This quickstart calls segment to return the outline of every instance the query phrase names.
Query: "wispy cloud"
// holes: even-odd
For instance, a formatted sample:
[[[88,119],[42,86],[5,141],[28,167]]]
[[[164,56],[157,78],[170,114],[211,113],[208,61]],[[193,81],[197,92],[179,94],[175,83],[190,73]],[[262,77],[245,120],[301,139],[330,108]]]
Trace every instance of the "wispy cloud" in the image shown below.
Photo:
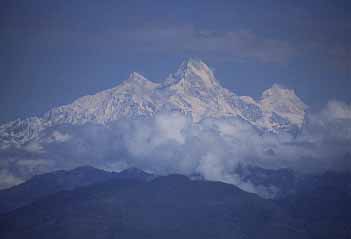
[[[42,142],[39,146],[46,151],[33,152],[24,147],[24,152],[10,152],[12,158],[1,160],[0,180],[5,182],[1,187],[23,180],[37,173],[88,164],[108,170],[119,170],[133,166],[160,174],[176,173],[189,174],[201,174],[205,179],[222,181],[237,185],[246,190],[263,194],[267,193],[262,189],[241,181],[234,171],[238,165],[252,164],[267,168],[276,168],[287,167],[303,172],[320,172],[326,170],[351,170],[350,155],[351,133],[351,112],[350,105],[342,102],[331,101],[322,111],[308,115],[301,135],[296,138],[289,134],[261,134],[249,124],[239,119],[207,119],[195,124],[186,116],[180,113],[166,113],[157,115],[153,118],[117,122],[107,128],[96,125],[87,125],[69,131],[62,129],[56,129],[58,135],[71,135],[68,141]]]
[[[226,31],[216,31],[204,29],[197,29],[191,26],[181,26],[183,27],[153,28],[148,28],[140,29],[128,32],[122,37],[127,40],[128,44],[133,45],[137,49],[149,51],[173,51],[184,52],[190,54],[206,55],[244,60],[253,60],[265,63],[283,63],[289,61],[298,52],[287,42],[282,40],[261,36],[250,30]]]

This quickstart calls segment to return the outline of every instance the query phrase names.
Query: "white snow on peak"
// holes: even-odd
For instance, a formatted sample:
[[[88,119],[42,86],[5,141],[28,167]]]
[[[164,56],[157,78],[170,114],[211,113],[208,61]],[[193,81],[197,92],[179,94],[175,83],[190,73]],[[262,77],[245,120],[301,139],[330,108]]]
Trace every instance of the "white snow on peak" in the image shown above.
[[[140,74],[136,72],[132,72],[129,76],[127,80],[122,83],[122,86],[132,88],[150,89],[154,89],[160,85],[158,84],[146,79],[145,77]]]
[[[192,117],[193,123],[197,123],[207,118],[223,118],[238,117],[259,128],[266,130],[273,131],[295,125],[301,128],[307,106],[296,96],[294,91],[275,85],[263,92],[261,100],[257,102],[249,96],[238,96],[232,92],[222,87],[216,79],[212,71],[203,61],[195,59],[189,59],[183,62],[175,74],[170,75],[166,81],[160,84],[148,80],[136,72],[131,73],[128,79],[115,87],[92,95],[83,96],[70,104],[54,108],[40,118],[35,117],[24,120],[17,120],[0,126],[0,148],[5,148],[9,145],[20,145],[39,137],[42,131],[62,124],[79,125],[90,123],[107,125],[112,122],[117,120],[152,117],[160,113],[179,112]]]
[[[216,79],[212,71],[203,61],[191,58],[182,63],[175,74],[170,75],[164,83],[162,88],[168,95],[168,102],[183,112],[191,114],[193,121],[198,122],[207,117],[212,117],[217,118],[225,116],[237,116],[237,110],[232,107],[232,98],[234,94],[222,87]]]
[[[167,83],[177,83],[181,87],[185,89],[195,87],[197,88],[210,89],[214,87],[218,87],[219,83],[216,79],[212,71],[203,61],[191,58],[183,62],[180,66],[178,70],[168,79]]]
[[[41,119],[37,117],[32,117],[22,120],[18,119],[2,125],[0,125],[0,142],[1,148],[5,149],[6,148],[11,145],[16,145],[14,146],[20,145],[26,143],[30,139],[38,137],[40,131],[44,128],[42,124]]]
[[[159,85],[159,84],[149,81],[141,75],[135,72],[130,75],[128,79],[117,86],[111,89],[106,90],[93,95],[84,96],[78,99],[71,104],[55,108],[47,113],[44,118],[48,121],[54,124],[60,123],[83,124],[88,122],[104,124],[120,119],[133,116],[143,116],[153,114],[154,106],[154,97],[153,92]]]
[[[252,97],[248,96],[240,96],[240,99],[246,103],[248,104],[257,105],[258,107],[258,104]]]
[[[289,89],[281,85],[277,84],[273,84],[271,88],[265,90],[262,94],[262,98],[266,98],[272,96],[284,96],[295,95],[296,97],[294,90]]]
[[[273,112],[278,115],[286,119],[291,123],[300,126],[302,126],[304,120],[305,112],[307,107],[300,98],[296,95],[294,90],[288,89],[277,84],[274,84],[272,87],[264,91],[261,98],[260,103],[264,112],[267,114],[272,114]]]

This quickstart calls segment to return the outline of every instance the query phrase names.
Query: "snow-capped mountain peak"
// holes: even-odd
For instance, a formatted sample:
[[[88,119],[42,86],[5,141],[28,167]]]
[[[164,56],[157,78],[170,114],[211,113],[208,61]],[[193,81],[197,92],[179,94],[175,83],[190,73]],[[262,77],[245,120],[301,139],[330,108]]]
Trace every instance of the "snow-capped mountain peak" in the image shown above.
[[[291,96],[295,97],[296,95],[294,90],[290,89],[287,88],[281,85],[277,84],[273,84],[271,88],[265,90],[262,94],[262,98],[265,98],[273,96],[282,96],[287,97],[285,96],[291,97]]]
[[[57,107],[52,109],[41,117],[11,122],[0,126],[0,143],[1,149],[10,145],[21,145],[34,139],[41,137],[41,132],[63,124],[76,125],[83,125],[87,123],[106,125],[118,120],[131,120],[137,118],[152,117],[159,113],[178,112],[191,116],[193,123],[197,123],[208,118],[239,118],[263,130],[273,131],[289,129],[293,126],[301,128],[305,115],[306,105],[296,96],[295,92],[277,85],[263,92],[261,100],[257,102],[249,96],[239,96],[221,86],[215,77],[213,72],[203,61],[190,58],[182,63],[176,73],[170,75],[166,81],[160,84],[148,80],[140,74],[135,72],[131,73],[127,80],[113,88],[99,92],[94,95],[84,96],[67,105]]]
[[[274,117],[276,115],[282,117],[286,119],[291,123],[301,127],[303,123],[305,114],[307,107],[300,98],[296,95],[294,90],[288,89],[284,87],[277,84],[274,84],[272,87],[264,91],[261,98],[260,103],[264,112],[270,114]]]
[[[147,79],[142,75],[136,72],[132,72],[129,76],[127,80],[125,80],[122,84],[122,86],[132,88],[139,88],[150,89],[154,89],[160,85]]]
[[[215,77],[213,72],[203,61],[193,58],[189,58],[183,62],[175,73],[170,75],[166,81],[162,84],[163,88],[168,95],[169,102],[181,111],[191,115],[194,122],[198,122],[206,117],[217,118],[230,115],[231,116],[237,115],[237,110],[232,107],[231,103],[234,94],[221,86]]]
[[[180,87],[185,89],[195,87],[197,88],[210,89],[214,87],[218,87],[219,83],[216,79],[213,72],[203,61],[193,58],[189,58],[181,63],[181,64],[177,71],[172,75],[169,78],[164,84],[176,84]]]

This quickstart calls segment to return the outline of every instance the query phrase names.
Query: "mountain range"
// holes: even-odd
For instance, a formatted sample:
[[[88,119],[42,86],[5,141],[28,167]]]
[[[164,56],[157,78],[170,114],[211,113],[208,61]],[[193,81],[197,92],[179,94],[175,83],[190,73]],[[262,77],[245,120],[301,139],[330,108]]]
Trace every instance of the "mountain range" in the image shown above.
[[[168,76],[163,82],[155,83],[134,72],[127,79],[117,86],[95,94],[81,97],[70,104],[53,108],[40,117],[32,117],[25,119],[18,119],[0,126],[0,188],[6,188],[27,180],[34,175],[61,169],[69,169],[88,164],[104,169],[119,170],[135,166],[158,174],[181,173],[190,175],[199,174],[207,179],[220,180],[220,178],[204,175],[202,166],[194,164],[192,160],[206,157],[214,153],[204,151],[216,144],[227,147],[221,151],[234,151],[234,155],[224,156],[229,159],[235,157],[234,146],[241,147],[238,141],[250,141],[250,135],[276,135],[288,135],[293,138],[302,133],[306,121],[307,107],[294,91],[275,84],[263,92],[261,98],[256,100],[248,96],[240,96],[223,87],[216,78],[212,70],[203,61],[191,58],[184,61],[176,71]],[[271,140],[258,153],[271,157],[275,155]],[[145,163],[159,159],[157,163]],[[167,161],[165,157],[176,157]],[[222,180],[233,183],[235,180]],[[215,142],[203,142],[210,139]],[[248,148],[248,152],[256,152]],[[168,153],[163,151],[168,147]],[[192,149],[198,148],[197,153]],[[185,161],[177,163],[180,159]]]
[[[18,119],[0,126],[0,149],[6,149],[12,147],[20,147],[34,140],[38,140],[42,138],[46,130],[62,125],[83,125],[89,123],[107,125],[115,121],[126,119],[147,118],[162,113],[178,112],[190,117],[194,124],[208,118],[238,118],[263,131],[276,133],[282,130],[294,132],[300,130],[304,122],[307,107],[293,90],[287,89],[276,84],[262,93],[262,97],[258,101],[248,96],[240,96],[223,87],[215,77],[213,72],[202,60],[188,59],[182,63],[178,70],[161,83],[155,83],[135,72],[130,75],[128,79],[115,87],[92,95],[84,96],[76,100],[71,104],[54,108],[46,113],[41,117],[33,117],[22,120]],[[51,139],[45,140],[65,140],[59,135],[51,135]]]
[[[265,198],[279,198],[291,192],[287,184],[293,186],[302,175],[334,169],[340,170],[347,169],[349,164],[349,121],[342,119],[336,114],[326,112],[312,115],[307,105],[291,90],[276,84],[264,91],[259,99],[239,95],[223,87],[214,74],[213,70],[202,61],[197,59],[186,59],[174,73],[169,75],[163,82],[153,82],[134,72],[127,79],[117,86],[92,95],[84,96],[67,105],[57,107],[50,110],[42,116],[16,120],[0,126],[0,188],[8,188],[25,181],[36,175],[59,170],[68,170],[84,165],[91,165],[97,168],[112,171],[120,171],[134,166],[157,175],[167,175],[175,173],[203,179],[233,184],[248,192],[255,193]]]
[[[86,165],[69,171],[59,171],[37,176],[24,183],[10,189],[0,190],[0,237],[13,239],[22,238],[178,238],[291,238],[314,238],[318,239],[335,238],[345,239],[350,237],[351,208],[348,202],[351,200],[350,190],[351,174],[338,174],[330,172],[316,176],[302,179],[294,185],[289,185],[293,192],[274,200],[264,199],[254,194],[245,192],[233,185],[203,180],[190,180],[187,176],[179,175],[155,176],[134,168],[117,173],[106,172]],[[275,172],[266,172],[260,175],[265,174],[267,180],[278,181]],[[278,174],[287,174],[286,171]]]
[[[116,172],[109,172],[97,169],[90,166],[83,166],[70,170],[62,170],[35,176],[23,183],[8,189],[0,190],[0,214],[5,213],[30,204],[41,198],[43,198],[61,191],[73,190],[80,187],[84,187],[104,182],[112,179],[117,180],[123,179],[124,180],[130,179],[134,180],[147,181],[152,180],[156,176],[134,168],[129,168],[118,173]]]

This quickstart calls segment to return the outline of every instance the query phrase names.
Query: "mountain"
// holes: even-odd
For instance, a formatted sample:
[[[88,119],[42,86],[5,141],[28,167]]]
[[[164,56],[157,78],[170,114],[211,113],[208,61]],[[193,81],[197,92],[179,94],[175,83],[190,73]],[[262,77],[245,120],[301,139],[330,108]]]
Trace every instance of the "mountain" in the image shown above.
[[[6,149],[10,147],[20,147],[33,140],[38,140],[43,132],[48,129],[67,124],[72,125],[83,125],[89,123],[107,125],[115,121],[123,119],[131,119],[143,117],[152,117],[157,114],[161,113],[178,112],[190,116],[193,122],[197,123],[206,118],[215,118],[232,117],[242,119],[258,128],[266,131],[277,132],[282,129],[301,128],[304,121],[306,106],[296,95],[294,91],[275,85],[264,92],[261,99],[257,101],[248,96],[239,96],[221,86],[208,66],[200,60],[188,59],[182,63],[179,69],[162,83],[158,84],[148,80],[138,73],[132,73],[127,80],[115,87],[98,93],[94,95],[84,96],[76,100],[71,104],[58,107],[51,110],[41,117],[34,117],[22,120],[18,119],[0,126],[0,149]],[[52,140],[66,140],[60,134]]]
[[[244,191],[233,185],[196,179],[191,180],[184,175],[155,176],[134,168],[127,169],[118,173],[111,173],[85,166],[68,171],[59,171],[37,176],[25,183],[0,192],[1,206],[4,202],[11,203],[12,208],[7,208],[0,216],[0,238],[7,238],[109,238],[117,236],[125,238],[180,238],[229,238],[233,237],[244,238],[314,238],[318,239],[337,238],[350,238],[351,210],[350,201],[351,177],[350,173],[328,172],[316,175],[296,175],[289,169],[272,170],[255,167],[238,167],[237,172],[244,180],[259,185],[279,188],[279,197],[273,200],[265,199]]]
[[[350,203],[351,199],[351,174],[346,172],[326,172],[319,175],[306,175],[298,180],[294,188],[294,193],[277,200],[278,205],[286,209],[286,212],[294,218],[302,220],[305,222],[305,230],[307,231],[311,238],[319,238],[323,239],[332,238],[351,238],[351,232],[350,228],[351,222],[351,207]]]
[[[200,160],[207,154],[204,150],[214,145],[227,145],[226,151],[235,155],[226,155],[228,159],[238,156],[234,149],[241,150],[248,145],[254,135],[258,144],[257,155],[248,155],[253,161],[268,149],[276,147],[271,139],[261,145],[261,136],[272,136],[288,135],[293,138],[302,133],[307,107],[293,91],[277,85],[263,92],[262,97],[256,100],[248,96],[240,96],[223,87],[216,78],[212,70],[202,60],[188,59],[181,64],[178,70],[171,74],[162,83],[155,83],[134,72],[121,84],[93,95],[84,96],[67,105],[55,107],[40,117],[33,117],[22,120],[18,119],[0,126],[0,188],[6,188],[27,180],[34,175],[61,169],[68,169],[87,164],[108,170],[117,171],[130,167],[136,167],[158,174],[178,173],[197,174],[199,165],[189,162],[176,164],[179,159]],[[197,148],[198,155],[179,155],[193,152],[191,148]],[[174,155],[174,160],[160,160],[158,159]],[[146,162],[158,160],[151,165]],[[248,148],[249,153],[256,151]],[[173,149],[164,152],[167,147]],[[150,155],[155,152],[161,155]],[[213,140],[212,144],[205,140]],[[276,139],[277,144],[282,141]],[[209,156],[214,152],[208,152]]]
[[[29,205],[15,210],[0,217],[0,238],[29,238],[122,238],[263,238],[309,238],[304,229],[304,225],[297,220],[294,220],[272,201],[263,199],[253,194],[247,193],[232,185],[217,182],[199,181],[192,181],[181,175],[161,176],[151,181],[144,181],[129,179],[115,179],[95,185],[57,193],[39,200]]]
[[[134,167],[131,168],[128,168],[118,173],[115,173],[115,178],[122,179],[128,179],[144,181],[149,181],[157,177],[158,176],[145,172],[144,171]]]
[[[243,165],[239,164],[235,169],[235,174],[239,177],[241,182],[250,184],[256,189],[256,193],[262,197],[267,198],[283,198],[296,193],[298,185],[302,179],[300,179],[304,177],[296,172],[292,170],[287,168],[275,169],[266,169],[261,167],[249,165]]]
[[[0,213],[4,213],[31,203],[43,197],[65,190],[73,190],[77,188],[91,185],[114,179],[129,179],[143,181],[147,181],[153,179],[155,175],[152,175],[135,168],[126,169],[118,173],[114,172],[109,172],[97,169],[90,166],[82,166],[69,171],[63,170],[53,172],[35,176],[27,181],[23,183],[8,189],[0,190]]]

